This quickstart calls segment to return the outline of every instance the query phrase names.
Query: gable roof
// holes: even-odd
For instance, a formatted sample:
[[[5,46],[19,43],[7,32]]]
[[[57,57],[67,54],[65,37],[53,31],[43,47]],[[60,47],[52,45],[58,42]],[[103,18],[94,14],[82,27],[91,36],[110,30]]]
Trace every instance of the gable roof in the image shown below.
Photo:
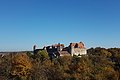
[[[83,42],[78,42],[80,43],[70,43],[70,47],[79,48],[85,48]]]

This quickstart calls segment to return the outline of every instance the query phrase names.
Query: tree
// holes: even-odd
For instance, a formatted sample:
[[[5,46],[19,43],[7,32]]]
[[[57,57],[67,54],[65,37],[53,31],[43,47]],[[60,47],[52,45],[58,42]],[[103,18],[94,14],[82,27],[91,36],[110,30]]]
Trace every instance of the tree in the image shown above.
[[[49,58],[48,54],[46,50],[39,50],[41,51],[37,51],[39,52],[34,56],[42,62],[48,59],[49,59]]]
[[[0,79],[3,80],[8,80],[10,76],[9,73],[10,75],[11,66],[12,68],[11,63],[11,54],[7,54],[3,56],[1,54],[0,59]]]
[[[103,48],[96,48],[88,51],[91,51],[89,53],[89,57],[92,62],[93,66],[93,70],[92,68],[93,72],[92,74],[95,75],[92,77],[96,80],[118,80],[119,77],[118,72],[115,71],[114,67],[114,63],[112,59],[110,58],[114,55],[107,49]]]
[[[69,64],[69,69],[67,73],[71,75],[66,79],[77,80],[92,80],[92,64],[88,57],[89,56],[82,56],[80,57],[74,56],[72,60],[70,66]]]
[[[11,75],[12,78],[15,79],[22,79],[27,80],[28,77],[30,73],[30,71],[32,67],[31,60],[30,62],[29,58],[25,53],[21,54],[20,53],[18,54],[13,55],[12,62]]]

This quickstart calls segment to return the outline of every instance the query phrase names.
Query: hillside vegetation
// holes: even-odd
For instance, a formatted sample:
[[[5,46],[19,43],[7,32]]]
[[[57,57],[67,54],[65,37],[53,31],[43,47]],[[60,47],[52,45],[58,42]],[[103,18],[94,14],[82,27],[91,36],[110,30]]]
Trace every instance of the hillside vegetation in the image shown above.
[[[49,59],[49,57],[46,51],[40,51],[35,55],[29,52],[25,53],[17,54],[11,54],[3,56],[1,54],[0,59],[0,80],[120,80],[120,48],[111,48],[109,49],[101,48],[97,47],[99,48],[92,48],[87,51],[88,54],[80,57],[74,56],[65,56],[57,58]]]

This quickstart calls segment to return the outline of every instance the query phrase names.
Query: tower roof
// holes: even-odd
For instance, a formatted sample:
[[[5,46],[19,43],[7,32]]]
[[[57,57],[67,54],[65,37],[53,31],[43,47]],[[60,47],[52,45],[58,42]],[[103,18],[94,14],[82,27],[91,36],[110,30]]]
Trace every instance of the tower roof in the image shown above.
[[[80,43],[70,43],[71,48],[72,47],[79,48],[85,48],[83,42],[78,42]]]

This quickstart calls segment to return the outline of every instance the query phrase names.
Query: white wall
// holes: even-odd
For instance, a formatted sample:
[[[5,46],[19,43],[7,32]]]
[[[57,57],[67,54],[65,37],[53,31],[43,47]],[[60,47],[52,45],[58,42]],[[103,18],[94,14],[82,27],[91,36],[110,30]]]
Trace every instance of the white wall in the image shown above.
[[[72,57],[74,55],[83,55],[87,54],[87,49],[74,48],[71,50]]]

